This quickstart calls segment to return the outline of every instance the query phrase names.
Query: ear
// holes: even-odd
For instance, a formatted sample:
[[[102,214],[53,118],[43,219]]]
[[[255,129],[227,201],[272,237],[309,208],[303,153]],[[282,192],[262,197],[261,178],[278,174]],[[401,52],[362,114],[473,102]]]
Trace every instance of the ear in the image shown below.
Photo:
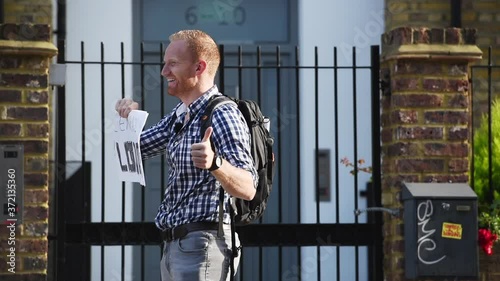
[[[207,62],[203,60],[200,60],[197,65],[196,70],[196,74],[199,75],[200,75],[206,71],[207,67]]]

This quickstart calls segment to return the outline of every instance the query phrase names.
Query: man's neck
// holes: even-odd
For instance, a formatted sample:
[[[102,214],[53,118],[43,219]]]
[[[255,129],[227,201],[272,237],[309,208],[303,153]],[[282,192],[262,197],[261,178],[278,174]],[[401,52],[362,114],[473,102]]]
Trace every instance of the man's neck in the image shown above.
[[[210,83],[205,83],[204,85],[200,85],[192,90],[190,93],[180,97],[180,100],[187,106],[188,106],[204,94],[211,88],[214,86],[214,83],[208,84]]]

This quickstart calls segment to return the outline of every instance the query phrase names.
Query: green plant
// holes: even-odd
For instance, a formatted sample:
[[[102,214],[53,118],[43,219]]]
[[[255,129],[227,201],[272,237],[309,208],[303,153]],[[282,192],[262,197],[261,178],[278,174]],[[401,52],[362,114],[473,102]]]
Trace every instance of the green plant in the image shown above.
[[[478,242],[479,244],[487,255],[493,255],[493,245],[499,240],[500,234],[500,200],[495,201],[486,208],[483,205],[483,210],[479,212],[478,223],[479,227],[478,238]]]
[[[488,115],[483,115],[481,120],[479,129],[474,133],[474,180],[473,185],[478,198],[478,223],[479,229],[478,242],[487,255],[493,254],[493,244],[498,241],[498,237],[500,237],[500,157],[500,101],[496,99],[493,101],[491,109],[491,139],[489,133],[489,122]],[[493,198],[490,198],[490,185],[493,189]],[[491,175],[491,183],[490,180],[490,173]]]
[[[478,202],[483,203],[488,201],[488,197],[490,186],[489,176],[490,174],[490,166],[489,162],[490,156],[492,164],[491,167],[492,183],[494,188],[494,200],[500,199],[500,101],[496,100],[492,103],[491,112],[491,156],[489,149],[490,140],[488,131],[489,123],[488,116],[484,114],[481,120],[480,126],[474,135],[474,183],[473,183],[475,192],[478,196]]]
[[[492,233],[497,235],[500,236],[500,200],[495,200],[492,204],[487,207],[489,208],[483,208],[479,215],[478,222],[479,227],[481,228],[485,228],[489,229]]]

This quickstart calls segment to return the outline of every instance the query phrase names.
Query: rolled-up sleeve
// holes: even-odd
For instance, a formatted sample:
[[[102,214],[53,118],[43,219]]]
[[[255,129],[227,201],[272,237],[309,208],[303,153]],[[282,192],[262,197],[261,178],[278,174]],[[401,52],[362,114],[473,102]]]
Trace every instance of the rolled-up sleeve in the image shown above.
[[[235,104],[223,104],[213,112],[212,119],[212,124],[213,130],[212,139],[218,154],[220,155],[233,166],[249,171],[252,175],[255,188],[257,185],[258,179],[258,175],[254,165],[253,159],[251,155],[251,139],[249,129],[243,116],[236,106]]]

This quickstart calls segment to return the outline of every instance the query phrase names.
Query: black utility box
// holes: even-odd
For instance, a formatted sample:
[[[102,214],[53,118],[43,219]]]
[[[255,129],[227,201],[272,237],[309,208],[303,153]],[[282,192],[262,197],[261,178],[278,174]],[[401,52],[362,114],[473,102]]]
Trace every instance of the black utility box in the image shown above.
[[[404,228],[405,250],[405,276],[410,279],[440,277],[451,277],[459,279],[478,278],[478,253],[477,196],[469,185],[462,183],[405,183],[402,192],[402,199],[404,203]]]

